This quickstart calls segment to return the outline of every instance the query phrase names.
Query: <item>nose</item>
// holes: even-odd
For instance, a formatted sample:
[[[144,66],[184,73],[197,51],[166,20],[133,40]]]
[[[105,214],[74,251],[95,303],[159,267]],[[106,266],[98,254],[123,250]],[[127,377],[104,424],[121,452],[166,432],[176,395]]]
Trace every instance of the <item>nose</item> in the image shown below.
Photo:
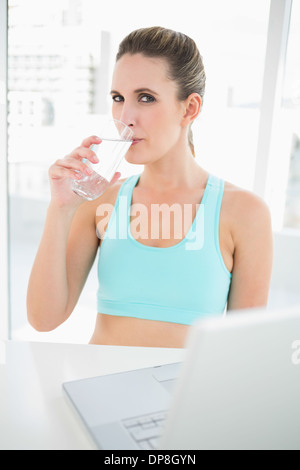
[[[124,103],[122,107],[122,109],[121,114],[119,119],[127,125],[128,127],[133,128],[136,126],[136,122],[137,118],[136,114],[132,106],[129,105]]]

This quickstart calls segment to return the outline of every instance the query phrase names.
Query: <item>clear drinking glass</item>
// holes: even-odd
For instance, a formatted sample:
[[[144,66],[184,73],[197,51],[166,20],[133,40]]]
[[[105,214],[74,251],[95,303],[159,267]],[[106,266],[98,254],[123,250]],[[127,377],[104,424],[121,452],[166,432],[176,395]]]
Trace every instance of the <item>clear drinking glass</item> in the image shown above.
[[[75,193],[88,200],[92,200],[97,198],[105,191],[113,177],[117,169],[132,143],[133,136],[133,132],[125,123],[111,118],[104,126],[99,134],[99,138],[103,141],[100,144],[91,146],[91,148],[96,154],[100,162],[90,166],[93,172],[90,176],[81,173],[82,179],[72,181],[72,188]]]

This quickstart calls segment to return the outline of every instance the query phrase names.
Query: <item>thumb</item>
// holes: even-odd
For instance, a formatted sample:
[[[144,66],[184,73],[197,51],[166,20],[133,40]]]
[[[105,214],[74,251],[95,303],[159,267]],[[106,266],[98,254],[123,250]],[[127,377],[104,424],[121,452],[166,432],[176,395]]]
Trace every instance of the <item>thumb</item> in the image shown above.
[[[120,172],[116,172],[113,177],[110,183],[110,185],[112,185],[120,178],[121,174]]]

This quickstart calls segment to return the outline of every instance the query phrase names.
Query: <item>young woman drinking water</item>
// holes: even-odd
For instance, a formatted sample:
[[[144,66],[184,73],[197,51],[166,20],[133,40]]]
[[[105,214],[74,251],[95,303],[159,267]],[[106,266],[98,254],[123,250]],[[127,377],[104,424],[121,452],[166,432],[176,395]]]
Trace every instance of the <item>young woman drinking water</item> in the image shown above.
[[[205,87],[205,74],[201,56],[193,40],[181,33],[159,27],[152,27],[131,32],[120,44],[112,80],[111,93],[113,118],[123,121],[134,131],[133,143],[125,156],[129,163],[145,165],[142,173],[122,180],[117,173],[107,190],[95,201],[85,201],[72,191],[72,180],[80,178],[78,171],[88,174],[90,170],[85,162],[96,163],[96,157],[90,146],[100,142],[96,136],[87,137],[81,145],[64,158],[56,161],[50,168],[51,201],[47,213],[45,228],[29,281],[27,301],[29,323],[39,331],[48,331],[56,328],[70,316],[77,302],[98,251],[98,312],[91,343],[103,344],[170,347],[183,347],[189,326],[198,319],[239,309],[267,305],[272,261],[272,237],[270,215],[265,203],[256,196],[209,173],[196,162],[191,127],[202,107]],[[157,218],[153,216],[158,207],[160,211]]]

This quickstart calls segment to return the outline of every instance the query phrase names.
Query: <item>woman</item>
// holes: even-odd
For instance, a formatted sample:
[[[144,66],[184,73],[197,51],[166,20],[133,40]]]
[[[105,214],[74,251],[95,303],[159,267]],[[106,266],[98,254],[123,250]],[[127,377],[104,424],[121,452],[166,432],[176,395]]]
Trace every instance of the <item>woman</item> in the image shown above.
[[[44,232],[32,271],[28,288],[28,318],[33,327],[40,331],[52,330],[66,320],[74,309],[100,246],[98,270],[99,277],[98,312],[95,329],[90,343],[169,347],[183,347],[189,326],[198,319],[211,314],[222,314],[226,306],[230,310],[267,305],[272,259],[272,238],[270,216],[266,205],[256,196],[214,176],[198,165],[194,157],[191,126],[201,110],[205,86],[205,74],[201,57],[194,41],[183,34],[158,27],[136,30],[123,40],[119,48],[112,81],[112,116],[126,123],[134,132],[134,141],[126,156],[127,162],[144,165],[143,173],[123,180],[116,174],[111,184],[104,194],[94,201],[86,202],[71,191],[71,179],[80,178],[78,171],[88,174],[90,170],[82,159],[95,163],[96,157],[90,146],[100,140],[94,136],[88,137],[69,155],[53,164],[49,170],[51,189],[51,202],[48,209]],[[158,217],[153,217],[153,207],[162,209]],[[102,208],[113,207],[109,214]]]

